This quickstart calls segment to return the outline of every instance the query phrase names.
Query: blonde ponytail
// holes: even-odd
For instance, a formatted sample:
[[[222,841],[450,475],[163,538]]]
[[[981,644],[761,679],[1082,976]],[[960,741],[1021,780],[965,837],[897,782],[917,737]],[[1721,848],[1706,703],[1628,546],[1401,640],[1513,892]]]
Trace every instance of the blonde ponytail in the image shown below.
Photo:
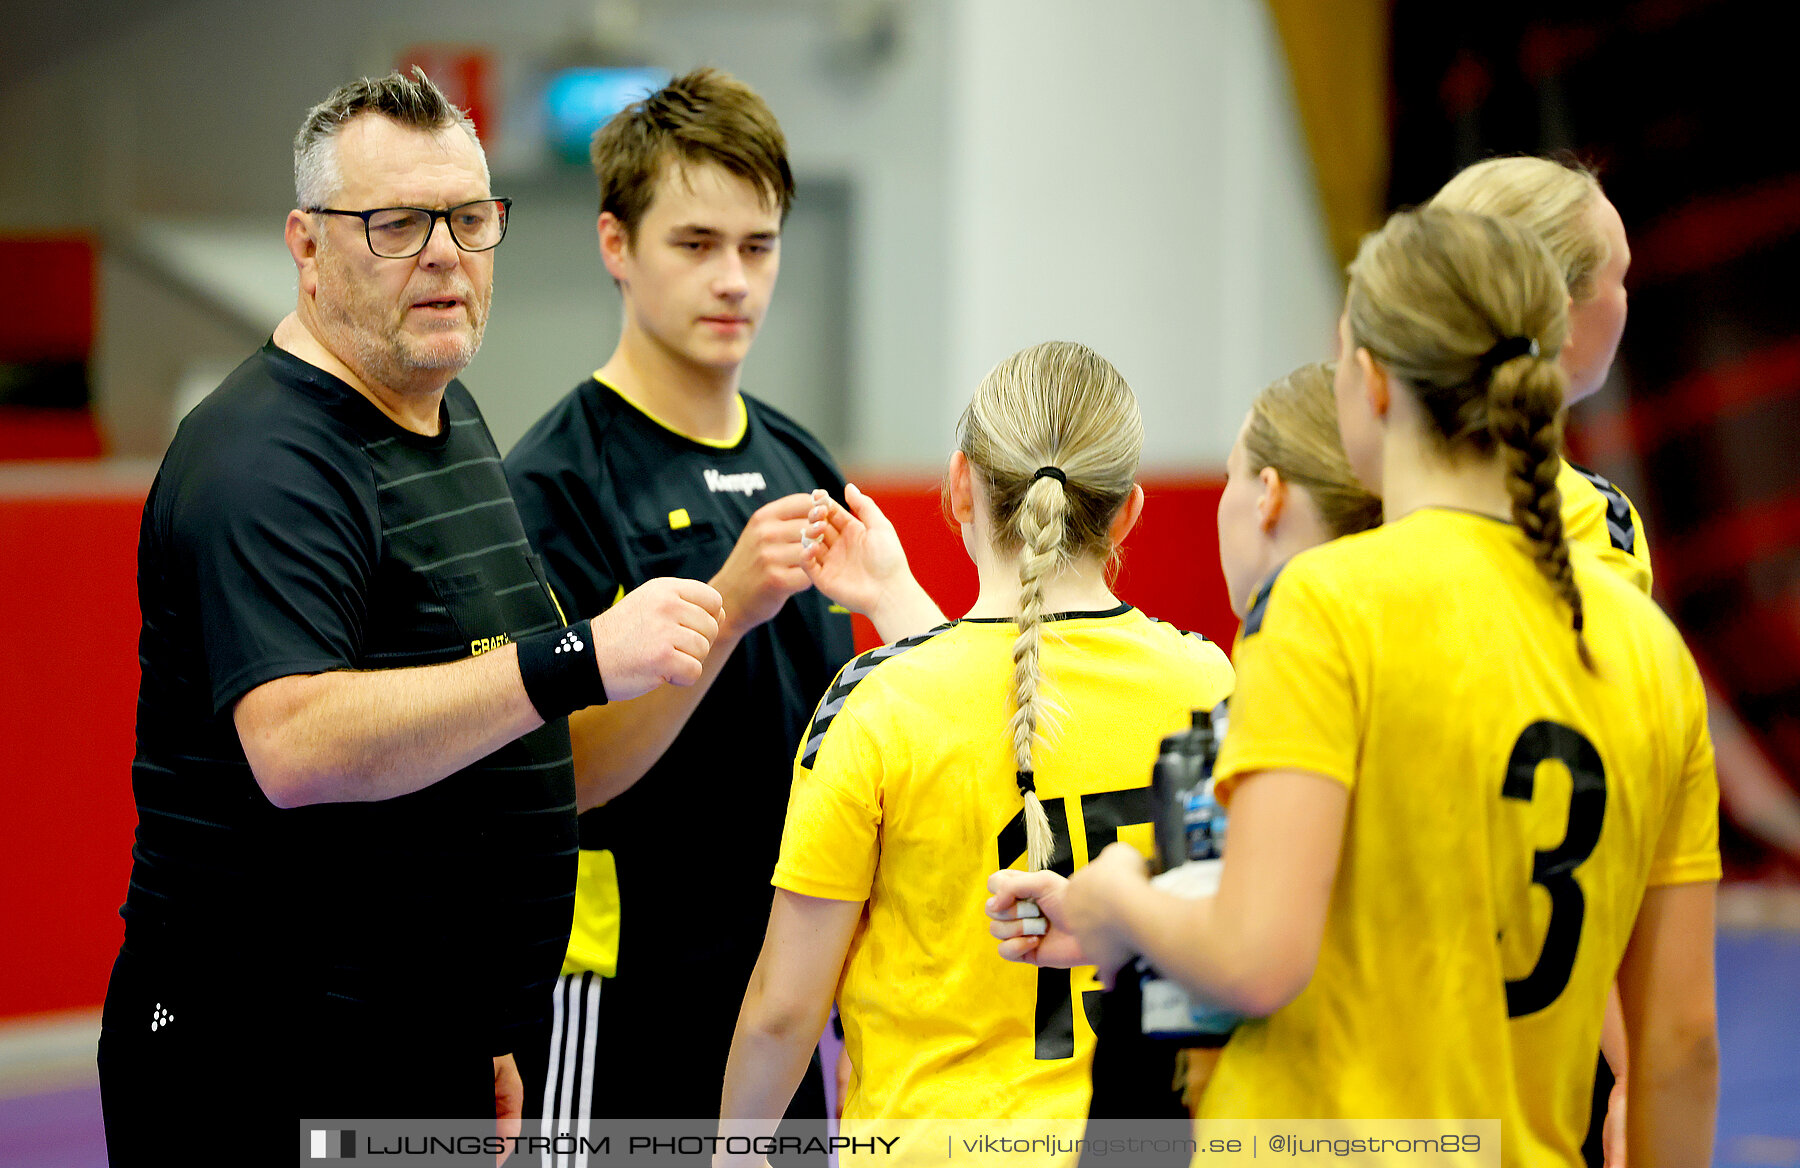
[[[1507,467],[1507,483],[1514,521],[1532,542],[1534,563],[1570,609],[1579,658],[1588,669],[1595,667],[1586,641],[1584,600],[1574,577],[1562,515],[1562,500],[1556,481],[1561,468],[1563,381],[1555,363],[1542,357],[1533,343],[1528,350],[1497,364],[1489,378],[1488,395],[1491,429],[1503,452]]]
[[[1001,550],[1018,554],[1020,582],[1017,637],[1013,645],[1010,732],[1017,780],[1024,803],[1028,865],[1034,870],[1050,866],[1058,845],[1037,789],[1033,750],[1047,724],[1049,709],[1041,663],[1045,584],[1078,556],[1111,554],[1110,524],[1132,491],[1142,442],[1142,422],[1129,387],[1111,365],[1083,345],[1052,341],[1021,351],[994,369],[982,383],[961,420],[959,447],[986,487],[994,537]]]
[[[1067,490],[1051,468],[1042,468],[1026,490],[1017,520],[1023,543],[1019,564],[1020,588],[1017,622],[1019,632],[1013,647],[1013,713],[1010,723],[1018,780],[1025,802],[1029,868],[1036,871],[1049,865],[1056,841],[1036,789],[1031,750],[1042,718],[1040,655],[1045,581],[1062,565]]]
[[[1394,374],[1423,409],[1436,445],[1450,453],[1498,454],[1504,460],[1512,517],[1531,543],[1533,561],[1560,601],[1569,605],[1579,658],[1591,669],[1594,664],[1585,637],[1585,605],[1571,565],[1556,479],[1560,466],[1561,420],[1567,380],[1555,361],[1568,335],[1564,271],[1536,233],[1515,221],[1434,206],[1393,215],[1382,229],[1366,238],[1351,268],[1346,314],[1352,340]]]

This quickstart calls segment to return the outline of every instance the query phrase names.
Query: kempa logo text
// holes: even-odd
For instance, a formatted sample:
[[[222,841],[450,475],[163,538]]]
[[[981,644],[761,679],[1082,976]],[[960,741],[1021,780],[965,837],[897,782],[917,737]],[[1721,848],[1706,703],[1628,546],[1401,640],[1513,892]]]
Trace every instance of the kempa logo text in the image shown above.
[[[765,477],[759,472],[749,472],[733,474],[722,474],[715,469],[709,468],[703,472],[703,479],[711,492],[718,493],[740,493],[747,496],[767,488]]]

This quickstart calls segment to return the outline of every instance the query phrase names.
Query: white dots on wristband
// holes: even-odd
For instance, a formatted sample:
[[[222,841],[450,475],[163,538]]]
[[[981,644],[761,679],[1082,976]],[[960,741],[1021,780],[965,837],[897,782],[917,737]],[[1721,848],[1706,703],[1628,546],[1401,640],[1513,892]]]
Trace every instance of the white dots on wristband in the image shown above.
[[[573,628],[565,630],[553,649],[553,654],[560,654],[566,652],[574,653],[582,651],[586,646]]]

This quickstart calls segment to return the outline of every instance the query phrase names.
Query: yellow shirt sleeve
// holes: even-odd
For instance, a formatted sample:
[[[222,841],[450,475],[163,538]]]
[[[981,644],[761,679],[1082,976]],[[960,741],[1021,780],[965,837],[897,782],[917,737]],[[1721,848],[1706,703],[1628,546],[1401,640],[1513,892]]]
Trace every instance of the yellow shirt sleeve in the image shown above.
[[[813,757],[812,767],[796,762],[778,862],[772,882],[777,887],[803,895],[840,900],[866,901],[872,886],[880,847],[882,756],[875,742],[851,709],[838,710]]]
[[[1342,600],[1326,594],[1321,582],[1295,561],[1269,581],[1246,619],[1235,648],[1236,688],[1230,704],[1230,724],[1214,774],[1219,801],[1227,803],[1241,775],[1271,769],[1301,769],[1354,787],[1359,748],[1357,669],[1348,651],[1341,622]]]
[[[1194,707],[1210,709],[1232,696],[1236,685],[1235,670],[1231,661],[1219,646],[1197,633],[1187,632],[1182,635],[1196,663],[1200,690]]]
[[[1602,562],[1646,595],[1651,595],[1653,580],[1650,554],[1642,520],[1634,504],[1622,491],[1602,476],[1564,461],[1556,482],[1563,499],[1562,515],[1567,539],[1591,547]]]
[[[1705,694],[1700,676],[1688,661],[1684,707],[1689,713],[1690,732],[1687,756],[1680,781],[1673,794],[1648,877],[1648,885],[1652,887],[1718,880],[1722,874],[1719,846],[1718,789],[1713,748],[1705,717]]]

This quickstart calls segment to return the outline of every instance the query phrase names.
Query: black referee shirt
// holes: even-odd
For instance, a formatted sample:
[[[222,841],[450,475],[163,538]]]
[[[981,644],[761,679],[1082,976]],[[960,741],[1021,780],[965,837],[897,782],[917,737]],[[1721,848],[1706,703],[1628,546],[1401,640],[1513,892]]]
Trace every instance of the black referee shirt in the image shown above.
[[[443,395],[441,434],[426,438],[399,427],[346,384],[268,342],[184,420],[147,499],[140,538],[141,682],[133,781],[140,817],[125,915],[128,948],[148,959],[272,972],[298,993],[465,1031],[496,1055],[544,1013],[568,937],[574,883],[576,828],[567,722],[554,721],[424,790],[382,802],[275,809],[255,785],[231,717],[237,699],[275,677],[344,669],[380,670],[453,661],[561,623],[507,490],[496,447],[471,396],[454,380]]]
[[[747,634],[670,748],[635,786],[580,818],[582,849],[611,849],[617,864],[621,913],[618,976],[644,976],[669,952],[695,964],[717,958],[746,976],[765,931],[794,755],[815,703],[854,649],[849,615],[811,589],[791,598],[773,619]],[[819,443],[793,420],[747,394],[744,435],[730,446],[698,442],[660,424],[592,377],[559,402],[508,454],[505,467],[522,517],[570,620],[595,615],[647,579],[669,575],[706,581],[721,568],[753,511],[781,496],[823,487],[841,501],[844,478]],[[695,911],[705,912],[706,929],[693,928]],[[721,881],[721,865],[735,874]]]

